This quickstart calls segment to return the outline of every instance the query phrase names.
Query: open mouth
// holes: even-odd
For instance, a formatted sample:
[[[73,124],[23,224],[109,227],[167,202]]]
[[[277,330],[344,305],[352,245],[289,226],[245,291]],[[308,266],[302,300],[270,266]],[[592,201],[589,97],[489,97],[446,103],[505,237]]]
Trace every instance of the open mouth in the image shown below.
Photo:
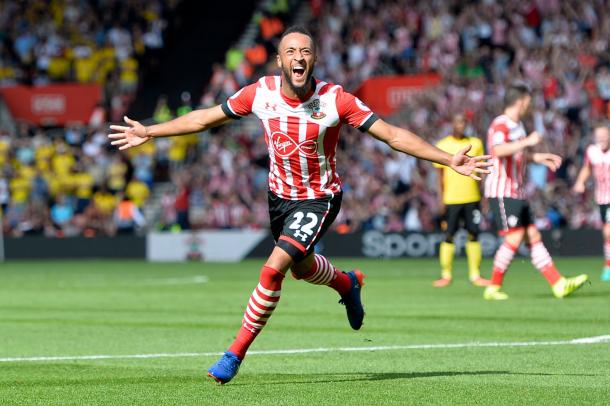
[[[301,79],[304,77],[305,73],[305,68],[301,66],[295,66],[292,68],[293,76],[297,79]]]

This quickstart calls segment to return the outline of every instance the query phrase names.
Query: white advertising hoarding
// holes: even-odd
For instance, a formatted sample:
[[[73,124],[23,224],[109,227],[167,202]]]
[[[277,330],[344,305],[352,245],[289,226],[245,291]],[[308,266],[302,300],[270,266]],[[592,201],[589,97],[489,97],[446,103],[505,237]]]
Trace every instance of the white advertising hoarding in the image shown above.
[[[266,230],[219,230],[217,231],[185,232],[175,233],[148,233],[147,238],[147,260],[152,261],[178,262],[188,260],[218,262],[239,262],[261,241],[270,233]]]

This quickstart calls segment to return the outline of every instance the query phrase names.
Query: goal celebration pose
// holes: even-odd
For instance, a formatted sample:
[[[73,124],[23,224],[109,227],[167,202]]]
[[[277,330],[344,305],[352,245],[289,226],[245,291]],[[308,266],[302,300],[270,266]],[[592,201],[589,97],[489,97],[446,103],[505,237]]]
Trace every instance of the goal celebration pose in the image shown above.
[[[605,265],[602,272],[601,279],[604,281],[610,281],[610,128],[606,125],[599,125],[594,128],[594,144],[588,146],[586,150],[583,165],[579,173],[573,189],[577,193],[583,193],[585,190],[585,182],[592,173],[595,180],[595,198],[600,210],[603,227]]]
[[[345,307],[350,327],[359,330],[365,317],[360,294],[364,276],[359,270],[340,272],[326,257],[314,253],[314,247],[330,226],[339,212],[342,197],[340,177],[337,173],[335,156],[340,126],[345,123],[370,134],[396,150],[448,166],[460,174],[479,180],[479,174],[488,173],[487,156],[467,157],[469,146],[452,155],[442,151],[410,132],[384,122],[358,99],[340,86],[315,79],[313,73],[316,57],[316,48],[311,34],[304,27],[291,27],[283,33],[278,47],[277,64],[281,71],[281,76],[267,76],[241,89],[221,105],[206,109],[197,110],[170,121],[147,127],[125,116],[126,126],[114,125],[110,127],[115,133],[108,135],[121,150],[137,146],[153,138],[200,132],[253,113],[261,120],[270,158],[268,199],[271,229],[276,245],[260,272],[259,282],[248,301],[241,327],[233,343],[219,361],[208,370],[208,375],[220,383],[229,382],[236,374],[248,348],[266,324],[279,302],[285,273],[290,269],[296,278],[315,285],[326,285],[338,292]]]
[[[487,136],[488,150],[492,155],[493,170],[485,182],[485,192],[500,235],[505,237],[494,257],[491,285],[484,290],[484,298],[488,300],[505,300],[509,296],[500,290],[507,270],[522,241],[527,239],[530,250],[532,263],[548,281],[556,298],[562,298],[569,295],[584,284],[588,277],[584,274],[571,278],[565,278],[560,274],[542,240],[540,232],[533,223],[530,206],[524,195],[524,175],[528,156],[525,150],[540,143],[542,138],[538,131],[527,135],[521,120],[528,112],[531,99],[530,90],[524,85],[517,84],[508,87],[504,98],[505,112],[492,121]],[[547,153],[533,153],[530,158],[535,162],[544,165],[553,171],[558,170],[562,160],[558,155]]]

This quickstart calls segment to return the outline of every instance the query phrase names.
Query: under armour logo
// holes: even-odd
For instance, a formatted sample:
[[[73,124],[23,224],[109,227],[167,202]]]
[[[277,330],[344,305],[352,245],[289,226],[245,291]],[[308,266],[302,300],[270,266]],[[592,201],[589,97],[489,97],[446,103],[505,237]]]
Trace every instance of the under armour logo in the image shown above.
[[[308,234],[302,233],[301,230],[297,230],[294,234],[295,237],[297,238],[301,238],[301,241],[304,242],[305,242],[308,237]]]
[[[277,104],[273,103],[265,102],[265,110],[273,111],[276,112],[277,106]]]
[[[306,140],[300,143],[296,142],[287,135],[281,132],[274,132],[271,136],[271,143],[274,149],[275,154],[283,158],[286,158],[298,151],[304,155],[304,156],[313,157],[317,156],[317,142],[314,140]]]

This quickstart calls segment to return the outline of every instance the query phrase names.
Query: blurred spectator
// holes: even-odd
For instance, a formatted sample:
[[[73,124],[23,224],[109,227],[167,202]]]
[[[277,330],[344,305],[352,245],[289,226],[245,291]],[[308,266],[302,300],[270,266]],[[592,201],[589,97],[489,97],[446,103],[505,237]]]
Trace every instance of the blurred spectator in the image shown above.
[[[6,176],[2,176],[1,178],[0,176],[0,209],[2,213],[6,213],[6,210],[10,201],[9,188]]]
[[[150,192],[148,187],[145,183],[141,181],[134,177],[127,185],[125,189],[125,193],[126,197],[130,199],[138,208],[142,208],[150,196]]]
[[[117,197],[110,193],[106,187],[102,185],[101,189],[97,190],[93,195],[93,207],[96,211],[97,215],[101,216],[105,218],[109,217],[114,211],[117,204]]]
[[[67,229],[74,217],[74,210],[72,205],[70,201],[64,195],[60,195],[56,197],[55,204],[51,208],[51,219],[55,228],[56,228],[58,236],[62,236],[66,235]]]
[[[121,235],[124,234],[134,234],[136,230],[136,227],[143,227],[146,223],[143,215],[137,205],[126,196],[122,196],[114,212],[114,217],[117,234]]]
[[[176,215],[176,224],[179,226],[180,230],[190,230],[189,211],[190,204],[189,202],[190,192],[188,184],[188,177],[183,177],[180,181],[177,193],[174,202],[174,207]]]
[[[171,110],[168,105],[167,101],[167,97],[165,95],[161,95],[158,100],[153,115],[153,120],[157,123],[159,123],[171,120],[174,117]]]
[[[128,167],[124,160],[119,155],[115,155],[109,163],[107,167],[107,182],[108,188],[111,192],[116,193],[120,192],[124,190],[126,185],[126,180],[128,171]]]

